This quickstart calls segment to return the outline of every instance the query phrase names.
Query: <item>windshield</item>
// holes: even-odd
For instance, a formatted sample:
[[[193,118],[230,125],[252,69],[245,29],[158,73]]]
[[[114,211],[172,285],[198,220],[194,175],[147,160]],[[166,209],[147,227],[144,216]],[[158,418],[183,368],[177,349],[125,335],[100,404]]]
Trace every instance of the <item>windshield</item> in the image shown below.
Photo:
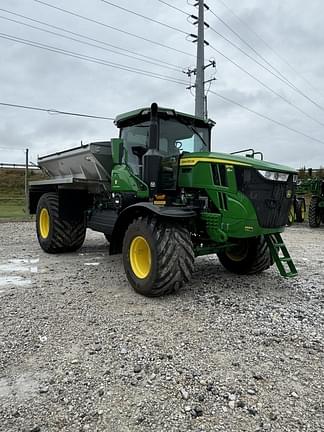
[[[170,155],[178,154],[181,152],[192,152],[209,151],[209,129],[207,128],[195,127],[189,124],[183,123],[173,119],[165,120],[160,118],[160,145],[159,149],[161,153],[166,153]]]
[[[190,124],[186,124],[175,119],[160,119],[160,126],[159,151],[163,158],[165,164],[170,164],[175,171],[177,164],[177,160],[181,153],[186,152],[192,152],[209,151],[209,128],[194,127]],[[124,162],[128,164],[136,175],[142,176],[143,160],[143,156],[147,151],[149,143],[149,128],[150,122],[147,121],[136,125],[126,126],[121,131],[121,137],[124,141]]]

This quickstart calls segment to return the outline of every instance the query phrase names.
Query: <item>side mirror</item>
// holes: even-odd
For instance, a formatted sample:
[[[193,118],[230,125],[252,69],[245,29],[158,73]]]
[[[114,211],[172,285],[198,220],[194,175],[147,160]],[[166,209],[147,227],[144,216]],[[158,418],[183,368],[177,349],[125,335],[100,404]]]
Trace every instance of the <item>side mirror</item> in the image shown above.
[[[114,138],[112,139],[111,140],[112,156],[113,164],[116,165],[121,164],[122,162],[123,155],[124,151],[123,140],[119,138]]]

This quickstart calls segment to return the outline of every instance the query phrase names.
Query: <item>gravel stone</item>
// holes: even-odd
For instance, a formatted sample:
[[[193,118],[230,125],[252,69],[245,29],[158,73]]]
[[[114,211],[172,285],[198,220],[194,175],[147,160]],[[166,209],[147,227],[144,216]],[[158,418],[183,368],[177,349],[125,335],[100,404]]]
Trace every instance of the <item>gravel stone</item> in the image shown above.
[[[323,312],[324,258],[324,228],[310,230],[306,224],[296,224],[286,230],[283,237],[299,271],[299,277],[283,279],[273,267],[259,275],[243,276],[229,273],[220,264],[216,255],[197,258],[193,279],[179,293],[161,298],[146,298],[135,293],[128,283],[123,268],[121,256],[110,256],[107,241],[103,235],[89,230],[83,247],[76,253],[46,254],[38,247],[34,222],[0,224],[0,432],[107,432],[166,432],[234,432],[279,431],[318,432],[324,430],[323,400],[324,328]]]
[[[188,400],[189,398],[189,393],[183,388],[181,388],[180,391],[181,395],[184,400]]]
[[[228,404],[231,409],[234,409],[235,407],[235,401],[234,400],[230,400]]]
[[[201,406],[197,405],[194,408],[194,410],[196,414],[197,417],[199,417],[203,415],[203,410]]]

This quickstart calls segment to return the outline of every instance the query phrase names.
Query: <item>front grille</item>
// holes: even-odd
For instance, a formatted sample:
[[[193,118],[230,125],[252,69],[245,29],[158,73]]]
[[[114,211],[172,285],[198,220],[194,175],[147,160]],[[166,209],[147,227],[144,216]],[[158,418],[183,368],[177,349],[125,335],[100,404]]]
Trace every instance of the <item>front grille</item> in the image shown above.
[[[292,202],[292,198],[294,191],[293,175],[291,174],[286,182],[272,181],[266,179],[253,168],[246,168],[236,167],[235,170],[238,189],[250,199],[254,206],[260,226],[264,228],[277,228],[286,225],[288,218],[288,213]]]

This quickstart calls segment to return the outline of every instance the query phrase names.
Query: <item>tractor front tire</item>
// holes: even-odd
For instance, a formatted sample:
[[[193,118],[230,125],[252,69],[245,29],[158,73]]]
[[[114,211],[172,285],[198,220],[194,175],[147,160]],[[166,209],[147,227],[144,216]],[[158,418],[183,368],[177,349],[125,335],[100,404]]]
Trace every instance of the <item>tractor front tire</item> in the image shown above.
[[[136,220],[130,224],[125,234],[123,244],[123,261],[126,275],[130,283],[136,292],[149,297],[155,297],[160,296],[178,291],[183,284],[189,281],[192,275],[194,266],[194,256],[193,247],[190,234],[187,228],[171,221],[162,221],[152,217],[144,217]]]
[[[222,265],[230,272],[238,274],[257,274],[269,268],[273,263],[269,248],[263,236],[244,239],[238,239],[237,245],[230,248],[217,254]]]
[[[81,247],[84,241],[86,232],[86,227],[83,215],[80,215],[79,220],[67,220],[59,217],[59,199],[57,193],[44,193],[41,197],[38,203],[36,214],[36,227],[38,240],[41,247],[46,253],[58,253],[75,251]]]
[[[319,199],[317,196],[313,196],[311,199],[309,207],[309,215],[308,213],[309,221],[309,226],[312,228],[316,228],[320,226],[321,221],[321,217],[319,205]]]

